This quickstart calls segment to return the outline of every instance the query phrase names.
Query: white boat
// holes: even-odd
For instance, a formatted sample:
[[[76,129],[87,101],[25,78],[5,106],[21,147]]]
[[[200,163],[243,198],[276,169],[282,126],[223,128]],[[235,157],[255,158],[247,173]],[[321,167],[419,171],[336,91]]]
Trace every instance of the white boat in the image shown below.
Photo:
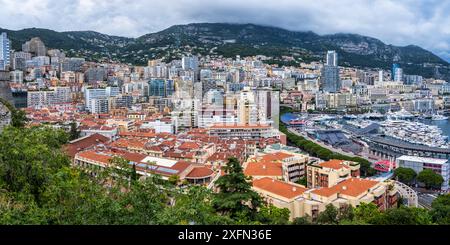
[[[448,117],[438,114],[437,115],[433,115],[432,118],[433,121],[435,121],[448,120]]]

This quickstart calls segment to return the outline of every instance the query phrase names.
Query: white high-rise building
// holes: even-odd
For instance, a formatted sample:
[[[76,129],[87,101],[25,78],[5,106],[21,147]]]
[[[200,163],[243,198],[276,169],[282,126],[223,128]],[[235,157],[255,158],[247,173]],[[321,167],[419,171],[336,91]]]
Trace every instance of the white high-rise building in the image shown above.
[[[10,65],[10,41],[7,37],[7,34],[4,32],[0,34],[0,70],[6,70],[6,67]]]
[[[28,91],[27,96],[27,106],[31,108],[39,108],[43,107],[56,105],[58,104],[67,103],[71,101],[71,91],[70,87],[54,87],[52,88],[43,90],[33,91]]]
[[[192,70],[196,71],[198,68],[198,62],[199,64],[198,57],[196,56],[185,56],[183,57],[182,58],[182,69],[185,70]]]
[[[85,102],[86,110],[90,111],[92,113],[98,112],[103,106],[100,105],[103,105],[103,100],[107,100],[107,90],[104,88],[99,88],[95,89],[91,88],[87,88],[84,93],[85,97]]]
[[[394,81],[399,82],[403,81],[403,69],[401,68],[396,68],[394,71]]]
[[[269,124],[278,129],[279,127],[279,91],[274,91],[271,89],[257,89],[256,92],[256,96],[258,112],[258,121],[262,124]]]
[[[247,87],[245,89],[240,92],[238,102],[238,120],[240,124],[249,125],[254,125],[258,123],[258,110],[256,102],[255,93]]]
[[[338,56],[336,51],[328,51],[326,57],[326,65],[331,66],[338,66]]]
[[[383,70],[380,70],[379,73],[378,83],[381,85],[383,83],[383,79],[384,73],[383,75]]]

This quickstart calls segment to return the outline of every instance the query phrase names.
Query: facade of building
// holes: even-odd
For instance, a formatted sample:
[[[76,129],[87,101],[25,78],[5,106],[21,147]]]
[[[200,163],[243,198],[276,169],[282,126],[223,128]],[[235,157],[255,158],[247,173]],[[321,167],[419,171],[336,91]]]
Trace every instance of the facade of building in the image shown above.
[[[339,76],[339,67],[335,66],[324,65],[321,72],[320,87],[321,91],[334,93],[340,91],[341,87],[341,82]]]
[[[24,80],[23,71],[20,70],[10,71],[10,76],[11,82],[19,83],[23,83]]]
[[[398,192],[395,188],[393,182],[382,182],[350,177],[342,181],[331,187],[325,187],[314,189],[307,189],[306,187],[292,183],[285,182],[271,178],[266,177],[259,179],[253,180],[253,189],[261,195],[268,203],[280,208],[287,208],[290,212],[290,219],[307,216],[314,220],[325,210],[327,205],[331,204],[340,209],[350,206],[356,207],[363,203],[374,203],[382,211],[397,205],[398,197]]]
[[[38,108],[56,105],[71,102],[72,100],[70,87],[52,87],[46,90],[28,91],[27,96],[27,107],[34,108]]]
[[[7,33],[4,32],[0,34],[0,70],[6,70],[10,65],[10,50],[11,46],[10,41],[7,36]]]
[[[84,97],[86,110],[92,113],[107,113],[109,109],[109,101],[108,99],[110,94],[116,94],[118,93],[117,89],[112,90],[107,88],[86,88],[84,93],[85,99]]]
[[[25,52],[13,52],[12,57],[12,61],[11,65],[13,70],[18,70],[25,71],[27,67],[26,65],[28,61],[29,61],[33,58],[32,57],[31,53]]]
[[[307,185],[309,188],[326,187],[331,187],[335,185],[341,181],[350,177],[360,177],[360,167],[359,163],[355,162],[340,160],[331,160],[324,162],[309,164],[307,167]]]
[[[194,70],[194,71],[198,69],[198,62],[199,64],[198,57],[196,56],[186,56],[182,57],[182,62],[181,60],[182,65],[182,69],[185,70]]]
[[[34,37],[36,38],[33,38],[22,45],[22,51],[25,52],[30,53],[34,56],[45,56],[47,53],[47,49],[44,44],[39,37]]]
[[[218,174],[209,168],[204,166],[192,164],[188,162],[149,156],[143,154],[120,151],[113,152],[109,151],[103,151],[90,150],[86,151],[83,151],[76,154],[73,164],[93,176],[97,176],[102,168],[114,167],[110,161],[115,156],[124,158],[129,161],[128,164],[135,165],[136,172],[140,178],[145,178],[155,174],[160,175],[163,180],[167,180],[172,176],[178,176],[180,182],[185,180],[193,184],[207,184]]]
[[[331,66],[336,66],[334,67],[338,66],[338,55],[336,51],[327,51],[326,60],[326,65]]]
[[[413,169],[418,175],[422,170],[429,169],[442,176],[444,181],[441,187],[442,190],[446,191],[449,189],[450,171],[450,164],[448,159],[440,159],[411,156],[405,155],[400,157],[396,161],[398,167],[409,168]]]
[[[281,151],[270,153],[258,153],[254,156],[250,157],[248,161],[244,163],[244,172],[246,176],[251,176],[255,179],[267,177],[283,180],[287,182],[297,182],[301,178],[305,176],[306,166],[309,160],[309,157],[305,155],[291,152]]]
[[[175,88],[175,84],[173,80],[157,79],[153,79],[149,81],[149,87],[148,85],[149,91],[149,96],[162,97],[166,98],[171,96],[174,94]]]
[[[258,140],[262,138],[279,138],[282,142],[286,142],[285,135],[273,128],[268,125],[248,125],[236,124],[232,125],[224,124],[216,124],[208,128],[209,135],[213,136],[217,136],[221,138],[232,138],[249,139],[253,139]]]

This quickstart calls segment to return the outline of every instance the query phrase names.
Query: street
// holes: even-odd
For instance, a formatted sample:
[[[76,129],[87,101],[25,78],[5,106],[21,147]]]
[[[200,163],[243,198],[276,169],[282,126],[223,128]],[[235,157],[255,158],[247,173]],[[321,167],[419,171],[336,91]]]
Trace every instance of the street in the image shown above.
[[[434,200],[435,198],[436,200],[437,196],[436,194],[422,193],[418,192],[418,201],[420,206],[427,209],[431,209],[431,205]]]

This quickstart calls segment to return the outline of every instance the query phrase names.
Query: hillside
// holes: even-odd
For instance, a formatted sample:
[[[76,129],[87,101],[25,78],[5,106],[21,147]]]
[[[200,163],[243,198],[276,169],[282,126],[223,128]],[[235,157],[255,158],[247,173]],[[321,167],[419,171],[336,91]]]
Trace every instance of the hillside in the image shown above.
[[[34,28],[17,31],[1,30],[7,32],[13,42],[13,48],[20,49],[22,43],[38,35],[51,48],[58,48],[67,51],[69,55],[80,56],[95,60],[108,59],[140,65],[145,64],[148,59],[159,58],[170,60],[181,57],[183,54],[190,53],[206,55],[221,55],[225,57],[256,55],[260,54],[273,57],[274,64],[283,55],[294,57],[297,62],[306,61],[322,60],[326,50],[337,50],[340,55],[340,65],[349,66],[382,68],[389,69],[393,62],[400,63],[407,74],[418,74],[423,76],[450,79],[450,69],[448,63],[432,53],[417,46],[411,45],[403,47],[388,45],[377,39],[355,34],[349,34],[319,35],[312,32],[304,32],[290,31],[280,28],[248,24],[201,23],[197,24],[176,25],[159,32],[149,34],[136,38],[117,37],[90,31],[62,32]]]

